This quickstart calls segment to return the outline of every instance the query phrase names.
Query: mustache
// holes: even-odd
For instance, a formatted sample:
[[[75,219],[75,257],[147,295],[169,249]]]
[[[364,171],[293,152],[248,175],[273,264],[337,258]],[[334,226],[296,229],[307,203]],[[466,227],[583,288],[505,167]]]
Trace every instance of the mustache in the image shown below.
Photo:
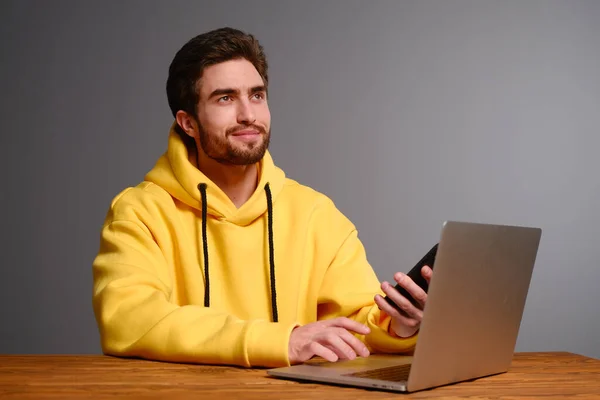
[[[266,135],[266,128],[262,126],[254,124],[250,124],[246,125],[240,125],[226,129],[226,135],[230,135],[237,132],[248,129],[253,129],[265,135]]]

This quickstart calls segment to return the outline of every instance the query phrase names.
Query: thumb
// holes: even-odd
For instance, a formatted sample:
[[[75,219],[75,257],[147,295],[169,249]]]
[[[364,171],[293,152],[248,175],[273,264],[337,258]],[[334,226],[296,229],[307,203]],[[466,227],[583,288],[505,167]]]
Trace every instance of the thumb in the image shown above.
[[[433,271],[429,266],[424,266],[421,271],[421,274],[426,281],[429,286],[430,282]]]

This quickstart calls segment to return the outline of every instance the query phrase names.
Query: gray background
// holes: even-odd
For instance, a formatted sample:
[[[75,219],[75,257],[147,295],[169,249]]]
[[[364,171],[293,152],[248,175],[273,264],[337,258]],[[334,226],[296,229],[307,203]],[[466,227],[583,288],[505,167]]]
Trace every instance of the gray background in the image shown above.
[[[437,240],[442,220],[451,219],[540,226],[544,233],[516,350],[520,351],[566,350],[600,358],[600,306],[598,256],[600,187],[598,182],[600,138],[600,1],[502,0],[250,2],[203,1],[20,1],[0,2],[1,80],[2,217],[0,264],[0,353],[96,353],[101,350],[91,307],[91,264],[98,248],[99,230],[111,198],[126,186],[137,184],[165,149],[170,117],[164,89],[168,65],[180,45],[196,34],[228,24],[255,33],[265,46],[270,64],[274,159],[291,177],[328,194],[357,225],[379,279],[390,279],[394,270],[406,270]]]

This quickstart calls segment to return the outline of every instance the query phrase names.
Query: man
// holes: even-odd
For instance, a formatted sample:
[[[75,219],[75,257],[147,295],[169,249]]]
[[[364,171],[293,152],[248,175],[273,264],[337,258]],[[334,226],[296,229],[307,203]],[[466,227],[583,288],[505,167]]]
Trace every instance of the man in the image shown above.
[[[369,356],[370,352],[410,352],[414,346],[427,294],[401,272],[394,277],[421,305],[416,308],[387,282],[379,283],[367,259],[355,227],[326,196],[285,177],[268,152],[271,120],[267,99],[268,85],[267,62],[262,47],[253,36],[227,27],[194,37],[179,50],[171,64],[167,84],[168,101],[175,120],[169,134],[168,149],[138,186],[125,189],[113,199],[102,229],[100,250],[93,264],[94,281],[93,306],[105,354],[169,361],[271,367],[300,363],[317,355],[331,361]],[[385,293],[405,312],[401,315],[381,297]],[[431,269],[423,268],[424,278],[430,279]]]

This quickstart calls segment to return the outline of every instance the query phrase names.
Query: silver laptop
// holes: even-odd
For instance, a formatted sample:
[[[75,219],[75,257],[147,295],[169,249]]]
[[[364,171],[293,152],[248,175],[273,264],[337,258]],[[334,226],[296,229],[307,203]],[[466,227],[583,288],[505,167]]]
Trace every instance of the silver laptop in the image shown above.
[[[373,354],[368,357],[331,363],[322,359],[314,359],[302,364],[266,370],[269,375],[282,378],[402,392],[412,392],[507,372],[512,360],[541,236],[540,228],[447,221],[442,228],[434,266],[434,272],[428,290],[428,297],[416,346],[412,355],[395,355]]]

